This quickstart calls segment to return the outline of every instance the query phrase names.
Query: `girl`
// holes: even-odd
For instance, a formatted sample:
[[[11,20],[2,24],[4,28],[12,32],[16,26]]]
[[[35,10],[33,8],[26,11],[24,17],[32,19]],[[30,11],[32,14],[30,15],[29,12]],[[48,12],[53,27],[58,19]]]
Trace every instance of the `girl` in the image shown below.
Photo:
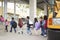
[[[44,18],[45,24],[44,25],[45,33],[47,36],[47,24],[48,20],[47,22],[47,16],[45,14]]]
[[[19,18],[18,25],[20,29],[19,33],[18,31],[19,35],[21,32],[23,35],[23,28],[22,30],[23,24],[23,22],[21,18]]]
[[[37,19],[36,17],[35,19],[35,29],[34,29],[36,34],[37,34],[37,30],[40,29],[40,24]]]
[[[7,28],[9,23],[8,22],[6,18],[5,25],[5,29],[8,33],[8,28]]]
[[[42,36],[46,36],[45,31],[44,24],[45,26],[45,20],[41,17],[40,16],[40,21],[41,33]]]

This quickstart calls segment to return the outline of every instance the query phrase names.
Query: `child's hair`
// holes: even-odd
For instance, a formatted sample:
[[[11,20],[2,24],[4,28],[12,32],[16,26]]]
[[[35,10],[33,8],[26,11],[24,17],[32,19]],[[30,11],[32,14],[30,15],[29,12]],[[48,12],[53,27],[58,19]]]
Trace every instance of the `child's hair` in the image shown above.
[[[34,21],[37,22],[38,22],[37,18],[34,18]]]
[[[27,18],[28,19],[30,19],[28,15]]]
[[[7,19],[6,20],[7,22]]]
[[[12,17],[12,20],[14,20],[14,17]]]
[[[1,17],[3,17],[2,14]]]
[[[45,14],[44,16],[44,20],[47,20],[47,16]]]
[[[23,18],[19,18],[19,21],[23,20],[21,19]]]
[[[40,19],[43,19],[41,16]]]

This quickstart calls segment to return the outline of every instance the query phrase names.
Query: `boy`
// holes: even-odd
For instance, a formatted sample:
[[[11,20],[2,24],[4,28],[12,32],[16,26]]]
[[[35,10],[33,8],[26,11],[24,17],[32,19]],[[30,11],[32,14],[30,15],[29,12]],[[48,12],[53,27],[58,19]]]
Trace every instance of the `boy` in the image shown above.
[[[13,17],[10,23],[11,27],[10,32],[12,32],[12,29],[13,27],[16,34],[16,30],[17,24],[14,19]]]

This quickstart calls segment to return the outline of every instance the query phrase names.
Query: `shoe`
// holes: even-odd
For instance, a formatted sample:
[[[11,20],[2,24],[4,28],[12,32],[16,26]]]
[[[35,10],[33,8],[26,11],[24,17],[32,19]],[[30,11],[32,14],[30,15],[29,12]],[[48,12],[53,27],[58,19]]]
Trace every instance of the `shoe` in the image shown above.
[[[16,33],[16,32],[15,31],[15,33]]]
[[[12,32],[11,30],[10,32]]]
[[[32,33],[29,34],[32,35]]]
[[[8,32],[8,30],[5,31]]]
[[[44,36],[42,33],[40,35]]]
[[[23,30],[21,33],[23,34]]]
[[[44,35],[45,38],[47,35]]]
[[[20,32],[17,33],[20,34]]]

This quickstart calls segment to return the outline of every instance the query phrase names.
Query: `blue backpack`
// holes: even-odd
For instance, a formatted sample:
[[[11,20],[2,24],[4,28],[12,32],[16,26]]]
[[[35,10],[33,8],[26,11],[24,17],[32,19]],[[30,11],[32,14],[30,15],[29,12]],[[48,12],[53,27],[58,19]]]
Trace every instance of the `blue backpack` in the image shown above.
[[[13,28],[16,28],[17,27],[17,23],[15,21],[11,21],[11,24]]]

